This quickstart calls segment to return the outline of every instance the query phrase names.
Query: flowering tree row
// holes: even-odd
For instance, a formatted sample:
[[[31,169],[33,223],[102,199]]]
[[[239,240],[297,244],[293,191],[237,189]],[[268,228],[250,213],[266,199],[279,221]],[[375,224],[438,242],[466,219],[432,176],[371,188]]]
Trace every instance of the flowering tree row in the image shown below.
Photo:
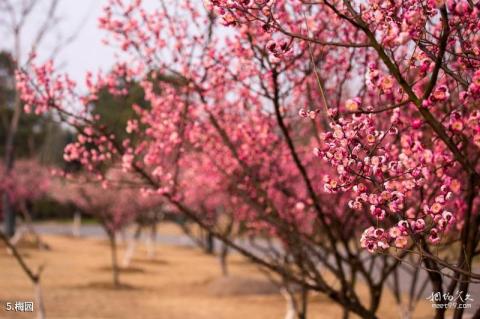
[[[111,0],[98,24],[107,32],[105,42],[123,52],[109,73],[86,74],[87,93],[81,94],[68,76],[56,72],[52,61],[33,67],[33,72],[17,74],[17,83],[27,111],[38,113],[51,112],[78,130],[78,139],[64,150],[66,161],[77,161],[108,186],[107,167],[120,161],[124,170],[142,179],[137,191],[155,194],[233,248],[302,289],[322,292],[344,307],[346,317],[351,312],[365,318],[376,318],[384,287],[402,265],[412,263],[416,272],[423,268],[434,292],[467,295],[470,282],[480,280],[480,274],[471,271],[479,240],[478,194],[479,174],[480,114],[477,100],[480,93],[478,7],[471,1],[404,1],[400,4],[387,1],[294,1],[210,0],[203,7],[192,1],[161,5],[157,10],[146,10],[139,1]],[[149,106],[131,105],[135,113],[126,125],[127,136],[114,135],[91,110],[100,90],[107,88],[112,95],[127,96],[131,85],[140,83]],[[248,248],[226,235],[216,215],[229,216],[252,234]],[[369,301],[359,298],[357,285],[368,285]],[[435,317],[444,318],[446,309],[437,307]],[[455,309],[455,318],[462,318],[463,309]],[[305,317],[306,308],[298,307],[299,317]]]

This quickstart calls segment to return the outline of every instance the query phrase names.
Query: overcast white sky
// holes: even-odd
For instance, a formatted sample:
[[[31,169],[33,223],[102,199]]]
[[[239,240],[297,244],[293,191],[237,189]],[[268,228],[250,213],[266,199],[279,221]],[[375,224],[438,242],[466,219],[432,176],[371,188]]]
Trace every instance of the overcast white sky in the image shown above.
[[[62,33],[69,35],[78,30],[80,30],[77,38],[62,51],[59,57],[59,61],[61,61],[65,71],[71,75],[79,84],[83,84],[84,75],[87,70],[96,70],[100,68],[104,70],[108,70],[112,64],[114,53],[113,49],[106,46],[101,43],[101,39],[105,33],[97,28],[97,20],[101,13],[106,0],[62,0],[60,11],[65,20],[62,23]],[[43,50],[49,51],[48,47]]]
[[[78,37],[61,51],[55,60],[56,67],[61,66],[61,71],[69,73],[79,85],[83,86],[85,71],[90,70],[94,71],[100,69],[107,70],[111,67],[114,55],[114,50],[102,44],[101,39],[106,33],[98,29],[97,21],[102,12],[102,7],[108,2],[104,0],[60,0],[57,16],[60,20],[58,25],[45,39],[37,49],[37,53],[41,61],[50,56],[59,42],[58,38],[59,34],[65,39],[78,31]],[[22,52],[21,64],[25,62],[34,38],[38,33],[40,26],[44,23],[50,0],[40,0],[28,18],[21,34]],[[5,50],[13,52],[13,41],[10,16],[7,11],[0,8],[0,50]],[[12,4],[20,11],[22,0],[11,0]],[[146,0],[150,5],[156,0]]]
[[[61,66],[61,71],[68,73],[82,88],[84,83],[84,74],[89,70],[94,72],[100,69],[108,71],[113,63],[116,50],[101,43],[106,32],[98,28],[98,19],[102,13],[102,8],[109,2],[106,0],[60,0],[57,16],[61,18],[59,25],[37,50],[40,61],[51,55],[54,47],[58,44],[57,32],[65,38],[79,31],[74,41],[64,48],[56,58],[55,63],[56,67]],[[40,0],[28,20],[22,35],[22,48],[23,56],[21,60],[25,61],[32,42],[44,20],[50,0]],[[13,44],[11,36],[12,32],[4,27],[8,25],[8,15],[5,10],[0,10],[0,49],[12,50]],[[142,5],[148,9],[154,9],[158,4],[158,0],[143,0]],[[9,0],[19,8],[23,0]],[[167,0],[167,4],[174,3],[179,0]]]
[[[73,79],[76,80],[79,85],[83,86],[85,72],[89,70],[95,71],[100,68],[106,71],[111,67],[113,63],[115,50],[101,43],[101,41],[105,34],[105,31],[99,29],[97,22],[102,13],[102,8],[107,4],[108,0],[60,0],[61,4],[59,10],[63,19],[61,33],[67,36],[80,29],[78,36],[75,41],[65,48],[61,53],[58,60],[62,62],[63,70],[70,74]],[[152,9],[158,5],[158,0],[143,0],[142,5],[147,8]],[[51,52],[47,45],[42,49],[47,52]],[[179,1],[177,0],[167,0],[170,1]]]

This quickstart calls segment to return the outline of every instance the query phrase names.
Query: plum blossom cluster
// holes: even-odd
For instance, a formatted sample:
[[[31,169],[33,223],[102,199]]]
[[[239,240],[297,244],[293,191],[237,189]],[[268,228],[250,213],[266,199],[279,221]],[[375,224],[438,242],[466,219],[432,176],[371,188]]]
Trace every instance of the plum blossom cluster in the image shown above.
[[[249,0],[204,0],[204,6],[209,10],[215,10],[215,13],[222,16],[223,22],[225,26],[237,25],[241,20],[245,18],[245,12],[248,10],[253,10],[261,12],[265,16],[270,15],[270,7],[274,1],[270,0],[255,1]]]
[[[313,120],[315,119],[320,112],[320,110],[307,110],[303,108],[301,109],[300,109],[298,114],[303,118],[309,118]]]
[[[113,157],[118,151],[112,141],[115,137],[111,135],[106,136],[94,131],[93,127],[87,126],[80,131],[77,138],[77,141],[69,144],[65,147],[64,156],[65,161],[70,162],[76,161],[83,165],[88,170],[92,172],[97,170],[103,163],[111,161]]]
[[[16,74],[16,85],[23,102],[24,102],[24,109],[26,113],[35,112],[35,114],[41,114],[46,112],[52,108],[62,107],[62,103],[66,103],[65,99],[71,97],[76,87],[76,83],[70,79],[68,75],[54,75],[53,61],[49,61],[39,66],[32,65],[32,71],[28,75],[23,71],[19,70]]]
[[[292,54],[291,45],[288,40],[284,39],[279,41],[271,40],[267,43],[266,48],[269,53],[269,58],[272,63],[277,63],[286,58]]]
[[[455,215],[448,210],[453,204],[454,194],[459,192],[459,182],[448,175],[446,169],[452,165],[453,160],[440,143],[436,143],[435,152],[426,146],[419,131],[409,131],[409,134],[398,134],[406,129],[406,123],[402,122],[399,111],[394,111],[388,126],[382,130],[377,117],[371,114],[354,114],[348,117],[341,117],[331,126],[334,130],[321,134],[322,146],[314,150],[316,154],[336,169],[337,177],[324,176],[324,191],[332,193],[350,191],[353,197],[348,206],[357,211],[368,210],[369,214],[378,222],[391,226],[384,228],[371,227],[365,231],[361,238],[362,246],[373,252],[391,247],[405,248],[408,236],[415,236],[415,234],[426,234],[431,243],[438,243],[442,233],[447,232],[456,221]],[[434,201],[422,200],[417,197],[419,192],[430,192],[434,197]],[[440,190],[429,191],[429,183],[438,179],[441,184]],[[346,108],[351,110],[358,109],[358,101],[348,99]],[[416,200],[421,205],[413,205]],[[442,175],[434,172],[441,171]]]
[[[449,19],[452,25],[462,22],[466,26],[478,18],[478,14],[479,10],[478,6],[471,6],[467,0],[463,0],[457,1],[453,0],[443,1],[432,0],[424,1],[405,1],[400,5],[393,2],[375,0],[371,0],[366,2],[362,2],[359,9],[362,13],[362,18],[369,25],[372,30],[377,30],[379,39],[384,46],[388,48],[395,48],[403,45],[411,40],[416,41],[423,38],[427,32],[440,33],[440,25],[434,23],[430,25],[427,24],[442,14],[439,12],[448,10]],[[478,43],[474,46],[478,51]]]

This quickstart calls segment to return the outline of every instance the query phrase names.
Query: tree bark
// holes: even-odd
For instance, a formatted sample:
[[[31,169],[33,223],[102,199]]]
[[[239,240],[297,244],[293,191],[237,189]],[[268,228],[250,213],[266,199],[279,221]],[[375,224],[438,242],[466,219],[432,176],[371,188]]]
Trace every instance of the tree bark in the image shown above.
[[[205,240],[205,252],[208,254],[214,254],[215,249],[214,245],[215,247],[214,241],[214,237],[211,232],[207,232]]]
[[[5,144],[5,155],[4,160],[5,170],[4,174],[8,176],[12,171],[14,167],[15,137],[18,130],[18,127],[21,115],[21,102],[19,96],[15,92],[14,112],[7,134]],[[9,197],[7,193],[3,193],[3,198],[2,203],[5,221],[5,235],[10,239],[15,233],[16,217]]]
[[[294,297],[290,291],[286,287],[282,287],[280,291],[286,301],[286,313],[284,319],[296,319],[298,314],[296,308]]]
[[[462,249],[460,261],[463,263],[462,268],[467,271],[471,270],[474,253],[477,245],[476,239],[478,234],[479,219],[472,215],[473,207],[473,203],[476,196],[475,176],[471,175],[469,181],[469,189],[467,197],[468,209],[465,218],[465,224],[462,233]],[[469,283],[470,277],[467,275],[460,275],[461,282],[459,283],[458,294],[461,297],[460,300],[465,300],[469,290]],[[454,311],[453,319],[463,319],[464,308],[458,307]]]
[[[37,316],[37,319],[45,319],[46,317],[44,304],[43,299],[43,295],[40,283],[40,278],[38,278],[38,280],[34,282],[35,300]]]
[[[431,283],[432,287],[432,294],[440,296],[440,301],[435,301],[441,308],[436,308],[436,311],[434,319],[444,319],[445,315],[446,309],[441,307],[445,303],[449,303],[443,298],[443,282],[442,277],[439,272],[438,265],[427,257],[423,261]]]
[[[43,296],[40,283],[40,276],[43,269],[41,266],[35,274],[26,263],[24,259],[20,254],[17,249],[10,241],[8,237],[0,231],[0,239],[3,240],[7,247],[11,252],[24,272],[28,277],[32,283],[34,287],[35,304],[38,310],[37,313],[37,319],[45,319],[45,309],[43,301]]]
[[[302,287],[301,290],[300,299],[301,297],[300,303],[299,318],[301,319],[305,319],[307,318],[308,302],[308,290],[306,287]]]
[[[219,259],[222,272],[222,274],[225,278],[226,277],[229,275],[227,259],[229,251],[229,249],[227,245],[223,243],[219,254]]]
[[[4,213],[4,223],[5,231],[4,229],[5,234],[8,238],[12,238],[14,236],[15,232],[15,214],[11,206],[10,199],[8,195],[9,194],[4,193],[2,196],[2,209]]]
[[[73,237],[80,237],[81,235],[81,226],[82,220],[81,222],[82,216],[81,218],[81,213],[77,211],[75,211],[72,224],[72,233]]]
[[[35,243],[40,250],[50,250],[50,246],[42,240],[41,236],[38,234],[33,225],[33,220],[30,213],[27,208],[25,201],[20,202],[20,210],[22,213],[24,220],[26,228],[35,241]]]
[[[472,319],[480,319],[480,306],[475,312],[473,316],[472,315]]]
[[[130,240],[122,262],[122,266],[125,268],[129,267],[135,251],[136,245],[139,239],[141,234],[142,226],[138,224],[134,234]]]
[[[155,222],[151,225],[150,236],[147,242],[147,255],[149,259],[153,259],[155,258],[156,250],[157,227],[157,226],[156,222]]]
[[[109,237],[111,252],[112,272],[113,279],[113,283],[114,287],[120,287],[119,271],[117,255],[117,248],[116,235],[114,232],[110,232],[112,233],[109,233]]]

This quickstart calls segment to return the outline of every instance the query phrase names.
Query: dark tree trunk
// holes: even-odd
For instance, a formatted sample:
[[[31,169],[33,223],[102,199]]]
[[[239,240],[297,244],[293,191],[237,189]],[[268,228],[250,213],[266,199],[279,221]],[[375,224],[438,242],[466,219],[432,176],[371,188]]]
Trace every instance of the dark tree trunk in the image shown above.
[[[424,261],[425,267],[429,276],[432,287],[432,296],[439,296],[440,300],[434,302],[440,307],[435,309],[436,311],[434,319],[444,319],[445,315],[446,309],[442,307],[445,303],[449,303],[443,298],[443,287],[442,283],[443,283],[442,277],[439,272],[438,267],[435,262],[430,260],[429,258],[425,258]]]
[[[220,266],[221,266],[222,274],[223,276],[227,277],[229,273],[228,271],[227,256],[228,258],[229,249],[227,245],[223,243],[222,242],[222,247],[219,254]]]
[[[212,233],[211,232],[207,232],[205,242],[205,252],[208,254],[214,254],[215,248],[214,241],[214,237]]]
[[[300,307],[298,317],[299,315],[299,319],[305,319],[307,318],[308,302],[308,290],[306,287],[302,287],[301,289],[301,293],[300,298],[301,298],[300,303]]]
[[[17,93],[15,95],[14,113],[9,126],[6,138],[5,145],[5,155],[4,159],[5,171],[5,175],[9,175],[13,169],[14,165],[15,145],[15,136],[17,132],[20,119],[22,111],[21,106],[21,102]],[[5,235],[10,239],[15,233],[15,213],[13,209],[12,204],[9,198],[7,193],[3,193],[2,203],[5,221]]]
[[[15,222],[16,224],[15,217],[16,217],[14,211],[13,211],[11,206],[10,199],[7,193],[3,193],[2,196],[2,210],[4,213],[4,219],[5,235],[9,238],[13,237],[15,233]]]
[[[462,233],[462,247],[463,253],[460,259],[463,265],[463,269],[469,272],[472,268],[472,263],[477,243],[479,220],[476,216],[473,216],[473,203],[476,196],[475,177],[472,175],[469,180],[469,189],[467,197],[468,209],[465,218],[465,224]],[[467,302],[466,298],[469,290],[469,283],[470,277],[467,275],[460,275],[461,282],[459,284],[458,293],[460,297],[459,300],[463,300]],[[457,307],[454,312],[453,319],[463,319],[464,308],[460,307]]]
[[[472,317],[472,319],[480,319],[480,307],[478,308],[477,309]]]

